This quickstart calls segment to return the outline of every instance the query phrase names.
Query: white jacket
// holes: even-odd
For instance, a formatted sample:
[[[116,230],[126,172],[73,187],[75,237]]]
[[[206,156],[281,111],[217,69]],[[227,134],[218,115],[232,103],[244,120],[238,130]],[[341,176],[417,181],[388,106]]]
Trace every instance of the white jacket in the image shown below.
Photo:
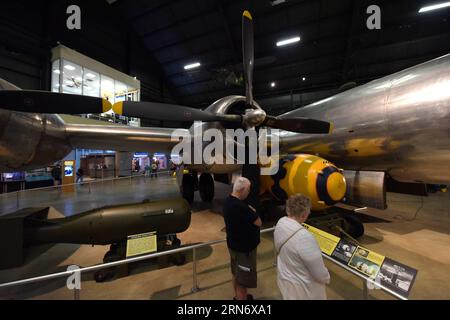
[[[308,231],[298,222],[288,217],[282,217],[277,224],[274,233],[274,237],[275,247],[278,253],[277,264],[277,282],[284,299],[326,299],[326,286],[330,281],[330,276],[328,271],[324,264],[320,249],[313,235]],[[283,245],[284,242],[300,228],[300,230]]]

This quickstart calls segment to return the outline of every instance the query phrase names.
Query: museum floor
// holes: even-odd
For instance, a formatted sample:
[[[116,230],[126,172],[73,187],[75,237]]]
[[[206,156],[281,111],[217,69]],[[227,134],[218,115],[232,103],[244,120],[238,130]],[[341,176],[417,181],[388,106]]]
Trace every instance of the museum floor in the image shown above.
[[[450,194],[437,193],[425,198],[394,194],[388,194],[389,210],[366,210],[357,214],[364,214],[366,231],[360,242],[368,248],[419,270],[410,299],[450,299],[450,211]],[[103,283],[95,283],[92,273],[83,275],[80,299],[232,299],[233,295],[226,245],[223,243],[199,250],[197,254],[200,258],[197,268],[200,291],[192,294],[192,262],[181,266],[169,266],[158,270],[165,262],[151,263],[141,263],[132,267],[130,276]],[[138,178],[92,184],[90,190],[88,184],[77,188],[75,197],[56,190],[34,191],[20,196],[19,207],[52,205],[55,217],[60,212],[67,216],[105,205],[174,197],[178,196],[175,179],[161,175],[157,180]],[[40,247],[29,254],[27,264],[20,268],[0,271],[0,283],[66,270],[68,265],[90,266],[101,262],[107,246],[86,246],[60,244]],[[208,205],[197,201],[194,206],[191,227],[179,236],[183,244],[203,242],[225,238],[223,218],[220,213],[223,200],[229,190],[228,186],[216,183],[216,200]],[[281,299],[276,283],[276,270],[273,266],[273,247],[271,234],[264,234],[258,250],[258,288],[251,291],[256,299]],[[73,299],[73,293],[66,288],[66,278],[0,290],[0,299]],[[330,262],[326,262],[332,280],[327,289],[328,299],[362,299],[362,281],[358,278]],[[17,209],[16,195],[0,195],[0,215]],[[369,290],[370,299],[395,299],[380,290]]]

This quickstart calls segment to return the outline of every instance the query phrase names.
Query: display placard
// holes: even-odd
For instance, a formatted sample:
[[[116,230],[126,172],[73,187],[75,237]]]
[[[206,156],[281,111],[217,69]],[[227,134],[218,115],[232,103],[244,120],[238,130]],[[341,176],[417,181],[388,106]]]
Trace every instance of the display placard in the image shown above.
[[[407,298],[410,293],[418,271],[415,269],[395,261],[380,254],[363,247],[352,242],[338,237],[306,224],[302,224],[315,238],[322,252],[333,259],[350,267],[362,274],[375,280],[375,282],[389,289],[403,297]]]
[[[341,239],[331,234],[325,232],[319,229],[303,223],[304,228],[311,232],[314,236],[320,247],[322,252],[330,256],[333,252],[338,244],[340,240]]]
[[[403,296],[407,297],[410,292],[416,277],[418,271],[412,268],[393,260],[386,257],[377,277],[377,282],[378,282]]]
[[[362,247],[358,246],[348,264],[349,266],[374,279],[377,275],[385,258],[385,257],[379,254]]]
[[[140,234],[128,236],[127,244],[126,257],[132,257],[140,255],[152,253],[157,251],[157,237],[156,232],[150,232],[148,233]]]

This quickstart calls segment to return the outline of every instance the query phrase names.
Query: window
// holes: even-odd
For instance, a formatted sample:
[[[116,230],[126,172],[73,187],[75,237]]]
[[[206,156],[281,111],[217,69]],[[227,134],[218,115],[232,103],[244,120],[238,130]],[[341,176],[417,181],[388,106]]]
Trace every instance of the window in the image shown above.
[[[53,61],[52,65],[51,84],[51,91],[54,92],[60,92],[60,60],[58,59],[54,61]]]
[[[88,96],[96,97],[100,97],[100,77],[99,73],[97,73],[86,68],[84,68],[83,79],[83,95]]]
[[[117,81],[115,81],[115,102],[124,101],[126,100],[127,90],[127,86],[121,82]]]
[[[114,87],[114,80],[111,78],[104,75],[101,75],[101,97],[107,100],[114,105],[115,101],[115,97],[114,92],[115,92]]]
[[[69,61],[63,60],[63,68],[62,72],[63,74],[62,78],[63,88],[62,93],[77,94],[82,95],[82,88],[83,80],[82,76],[83,72],[82,67],[76,64]]]

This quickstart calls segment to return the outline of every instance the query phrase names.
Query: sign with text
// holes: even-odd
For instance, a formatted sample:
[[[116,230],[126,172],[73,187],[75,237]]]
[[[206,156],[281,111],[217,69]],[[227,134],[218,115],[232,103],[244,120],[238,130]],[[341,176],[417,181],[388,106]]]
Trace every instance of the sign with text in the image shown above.
[[[128,236],[127,244],[126,257],[132,257],[140,255],[152,253],[157,251],[157,237],[156,232],[151,232],[147,233]]]

